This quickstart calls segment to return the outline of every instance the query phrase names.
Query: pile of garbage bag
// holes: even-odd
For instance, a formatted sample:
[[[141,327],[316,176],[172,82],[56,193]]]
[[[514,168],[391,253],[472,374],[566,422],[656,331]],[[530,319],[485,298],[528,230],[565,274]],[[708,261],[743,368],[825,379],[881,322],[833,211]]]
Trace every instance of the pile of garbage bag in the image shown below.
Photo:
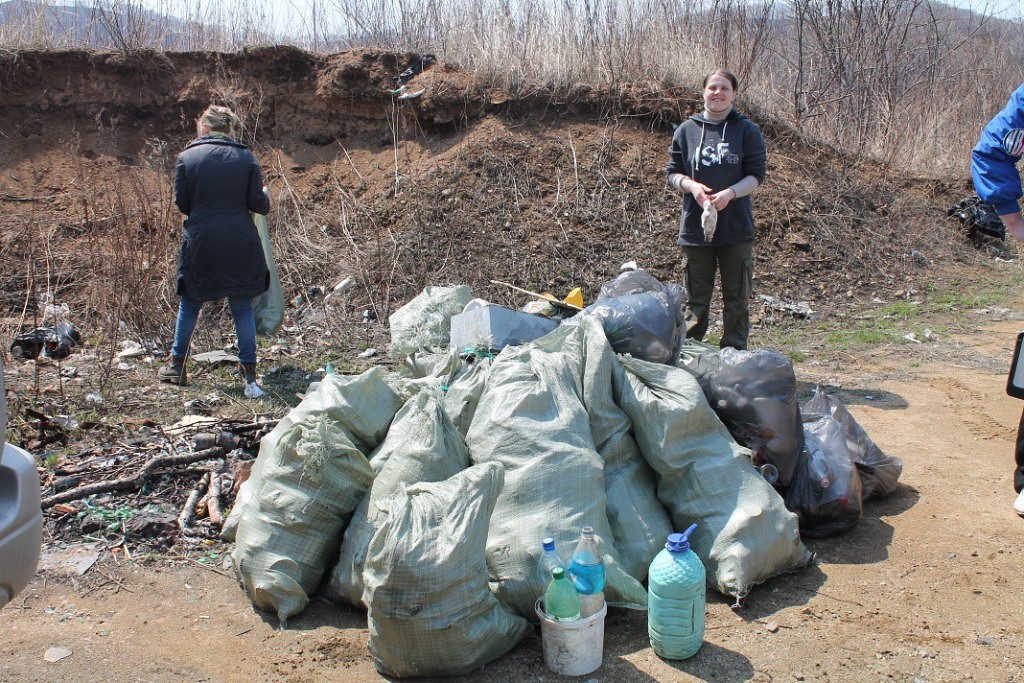
[[[773,575],[808,565],[812,555],[800,541],[796,517],[752,466],[749,450],[737,444],[711,410],[694,378],[679,368],[615,355],[597,319],[585,316],[531,343],[508,347],[494,358],[467,356],[456,350],[416,353],[402,369],[392,372],[376,367],[355,377],[328,375],[262,440],[259,457],[225,525],[224,536],[235,543],[232,555],[236,571],[254,605],[275,612],[282,622],[300,612],[325,584],[325,595],[367,608],[372,639],[417,628],[418,638],[370,646],[381,670],[396,675],[454,675],[505,653],[527,632],[523,622],[536,620],[534,604],[542,590],[536,570],[543,536],[568,546],[586,524],[599,535],[607,571],[606,594],[609,604],[644,609],[646,569],[672,529],[700,524],[691,545],[705,564],[713,588],[738,599]],[[453,500],[478,503],[471,513],[415,501],[442,486],[460,487]],[[501,607],[478,613],[480,623],[471,628],[449,605],[488,605],[492,599]],[[436,661],[437,652],[473,652],[472,662]],[[497,492],[492,506],[485,502],[490,490]],[[475,524],[487,525],[483,537]]]
[[[378,669],[389,676],[462,675],[513,649],[537,620],[535,602],[544,589],[536,569],[545,536],[568,547],[584,525],[595,528],[606,569],[605,597],[610,605],[645,610],[647,569],[669,533],[698,524],[690,545],[706,568],[709,586],[739,603],[754,587],[776,575],[808,566],[814,557],[801,541],[802,523],[828,529],[836,502],[805,483],[820,453],[833,466],[832,440],[843,439],[843,459],[859,459],[848,479],[870,470],[860,487],[879,495],[892,489],[899,472],[832,398],[822,395],[804,413],[839,424],[839,430],[806,429],[781,366],[777,377],[757,376],[747,395],[731,354],[679,345],[682,291],[635,272],[623,273],[593,305],[540,338],[493,353],[448,347],[446,326],[473,297],[466,287],[431,287],[392,318],[393,349],[405,357],[396,369],[373,368],[357,376],[328,375],[311,385],[303,400],[262,441],[259,456],[224,526],[236,573],[254,606],[274,612],[283,626],[316,595],[367,610],[371,651]],[[765,478],[758,466],[768,459],[787,477],[787,488]],[[706,394],[706,387],[738,396],[717,407]],[[789,433],[773,432],[759,421],[779,422]],[[839,467],[832,467],[829,490],[841,482]],[[778,360],[756,358],[762,369]]]

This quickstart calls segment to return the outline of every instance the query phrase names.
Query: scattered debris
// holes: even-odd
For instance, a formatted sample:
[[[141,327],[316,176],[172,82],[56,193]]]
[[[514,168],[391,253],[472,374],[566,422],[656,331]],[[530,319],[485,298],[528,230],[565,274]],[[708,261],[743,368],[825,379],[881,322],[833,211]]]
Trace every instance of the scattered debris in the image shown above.
[[[208,364],[212,367],[218,367],[226,365],[236,365],[239,361],[238,356],[225,351],[220,350],[191,355],[189,360],[199,363],[204,363]]]
[[[221,458],[225,456],[224,448],[215,447],[195,453],[190,453],[158,456],[147,461],[139,471],[131,475],[111,480],[105,480],[82,486],[43,498],[41,504],[44,510],[58,503],[64,503],[74,500],[79,500],[95,494],[119,491],[139,490],[154,472],[161,468],[183,466],[214,458]]]
[[[40,327],[17,336],[10,347],[12,355],[16,358],[31,359],[37,358],[41,352],[47,357],[59,360],[65,358],[71,354],[74,346],[81,344],[81,335],[70,322],[62,321],[51,327]]]
[[[436,62],[436,56],[433,54],[425,54],[400,74],[392,78],[392,81],[400,86],[404,86],[407,83],[414,77]]]
[[[146,352],[145,348],[138,342],[131,340],[123,340],[120,344],[121,350],[116,357],[120,359],[144,356]]]
[[[425,89],[421,89],[415,92],[405,92],[398,96],[398,100],[405,100],[417,98],[421,96],[425,91]]]
[[[1006,240],[1006,229],[994,206],[983,202],[976,194],[963,199],[947,211],[948,216],[957,218],[960,222],[968,237],[976,246],[980,246],[984,243],[986,238],[994,238],[1002,241]]]
[[[55,646],[47,649],[44,655],[44,660],[50,663],[56,663],[71,656],[73,652],[70,648],[58,646]]]
[[[39,565],[40,569],[60,571],[82,577],[97,561],[100,553],[104,548],[103,544],[98,542],[74,543],[65,547],[51,548],[44,548],[40,557]]]
[[[812,321],[820,319],[820,315],[812,310],[809,303],[804,301],[798,302],[794,302],[781,298],[768,295],[758,295],[758,299],[762,300],[764,308],[778,311],[790,314],[793,317]]]
[[[263,436],[272,430],[278,421],[238,422],[191,415],[159,434],[130,443],[100,445],[73,456],[67,456],[43,469],[42,507],[49,518],[50,534],[56,539],[89,536],[101,543],[95,552],[118,551],[129,557],[129,543],[137,550],[140,545],[163,552],[186,538],[216,539],[224,522],[223,510],[232,506],[240,484],[247,477]]]

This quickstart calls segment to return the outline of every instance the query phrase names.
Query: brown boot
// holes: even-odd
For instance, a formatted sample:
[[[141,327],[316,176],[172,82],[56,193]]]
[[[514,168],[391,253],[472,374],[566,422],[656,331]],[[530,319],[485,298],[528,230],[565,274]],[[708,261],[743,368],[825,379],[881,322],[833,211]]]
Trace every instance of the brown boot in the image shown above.
[[[239,363],[239,370],[245,386],[243,392],[247,398],[258,398],[266,394],[259,386],[257,380],[255,364],[245,364]]]
[[[170,356],[168,363],[160,368],[158,372],[159,381],[180,386],[187,385],[187,375],[185,365],[185,359]]]

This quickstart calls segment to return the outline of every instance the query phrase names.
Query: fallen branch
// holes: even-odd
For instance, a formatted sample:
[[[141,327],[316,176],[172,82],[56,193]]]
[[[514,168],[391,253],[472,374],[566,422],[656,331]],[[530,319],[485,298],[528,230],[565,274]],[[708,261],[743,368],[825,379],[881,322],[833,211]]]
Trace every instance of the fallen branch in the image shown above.
[[[221,485],[221,474],[211,470],[209,487],[207,497],[207,505],[208,517],[211,523],[219,527],[223,524],[223,517],[220,505]]]
[[[85,498],[92,495],[117,491],[138,490],[157,469],[164,467],[171,467],[189,464],[212,458],[223,458],[226,454],[225,450],[219,446],[201,451],[177,455],[158,456],[152,459],[140,470],[134,475],[108,481],[99,482],[71,489],[42,499],[41,508],[47,509],[55,505]]]
[[[207,488],[211,478],[210,473],[206,472],[203,476],[197,483],[190,493],[178,517],[178,522],[179,528],[182,533],[186,533],[194,515],[200,497]]]

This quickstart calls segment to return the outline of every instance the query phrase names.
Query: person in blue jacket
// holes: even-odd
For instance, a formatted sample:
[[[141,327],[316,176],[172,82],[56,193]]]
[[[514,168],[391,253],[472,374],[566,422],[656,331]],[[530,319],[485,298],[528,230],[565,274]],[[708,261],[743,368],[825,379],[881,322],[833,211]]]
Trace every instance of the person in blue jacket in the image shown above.
[[[746,350],[750,327],[748,305],[753,279],[755,226],[750,195],[763,183],[766,173],[766,146],[759,127],[733,107],[738,87],[737,78],[729,71],[715,70],[706,77],[703,84],[704,110],[681,124],[675,130],[669,150],[667,184],[684,195],[677,242],[682,247],[687,298],[686,313],[686,337],[702,341],[708,328],[716,271],[721,275],[724,332],[719,346]]]
[[[187,384],[186,361],[199,313],[204,302],[227,298],[235,325],[240,369],[245,384],[244,395],[253,399],[264,394],[256,379],[256,325],[251,300],[269,289],[270,276],[260,238],[250,212],[268,215],[270,204],[259,164],[248,147],[233,138],[237,117],[225,106],[211,105],[197,118],[197,135],[177,158],[175,172],[175,204],[186,217],[183,226],[176,290],[180,300],[170,361],[157,372],[161,381],[179,385]]]
[[[983,129],[979,141],[972,151],[971,169],[976,193],[985,202],[993,205],[1003,222],[1009,234],[1018,240],[1024,241],[1024,217],[1021,212],[1020,200],[1024,193],[1020,174],[1016,166],[1024,153],[1024,83],[1014,91],[1005,107]],[[1015,453],[1014,489],[1018,494],[1014,504],[1014,511],[1024,518],[1024,411],[1018,429]]]

